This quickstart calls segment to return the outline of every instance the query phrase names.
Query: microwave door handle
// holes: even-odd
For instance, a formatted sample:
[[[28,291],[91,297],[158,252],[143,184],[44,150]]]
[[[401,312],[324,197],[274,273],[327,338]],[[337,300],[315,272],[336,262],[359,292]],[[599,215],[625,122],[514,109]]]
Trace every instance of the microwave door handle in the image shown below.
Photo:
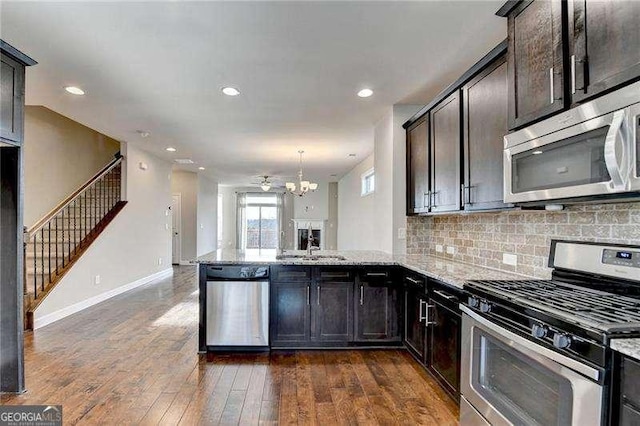
[[[605,163],[611,179],[611,185],[613,189],[625,189],[628,180],[629,168],[629,151],[627,148],[627,139],[625,123],[625,110],[618,110],[613,114],[613,118],[605,140],[604,151],[604,155]],[[618,158],[618,144],[622,149]],[[619,157],[621,159],[622,165],[618,161]]]

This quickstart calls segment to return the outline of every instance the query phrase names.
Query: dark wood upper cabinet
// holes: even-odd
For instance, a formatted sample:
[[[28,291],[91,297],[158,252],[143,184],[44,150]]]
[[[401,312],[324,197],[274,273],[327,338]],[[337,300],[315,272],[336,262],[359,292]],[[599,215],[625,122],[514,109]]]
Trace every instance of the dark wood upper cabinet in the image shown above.
[[[355,341],[400,341],[401,336],[398,325],[399,313],[399,307],[398,288],[390,277],[386,271],[373,271],[360,274],[356,289],[355,300],[356,304],[355,315]]]
[[[460,209],[461,196],[460,185],[460,170],[461,166],[460,155],[460,126],[461,122],[460,101],[459,91],[456,91],[433,108],[430,113],[431,163],[431,212],[456,211]]]
[[[427,114],[407,129],[407,214],[427,213],[429,208],[429,118]]]
[[[508,32],[509,118],[509,129],[520,127],[564,109],[565,103],[563,73],[563,10],[565,3],[560,0],[531,0],[522,2],[508,13]]]
[[[627,82],[640,78],[640,1],[614,1],[568,0],[569,61],[570,67],[569,80],[572,103],[576,103],[617,87]]]
[[[508,97],[507,68],[506,57],[502,56],[463,87],[463,130],[464,152],[464,183],[462,189],[462,203],[465,210],[479,210],[510,207],[503,200],[503,152],[504,146],[503,137],[508,133],[507,122],[507,109]]]
[[[25,68],[23,64],[2,53],[0,65],[0,138],[7,142],[12,142],[19,145],[22,141],[23,125],[24,93],[24,80]]]

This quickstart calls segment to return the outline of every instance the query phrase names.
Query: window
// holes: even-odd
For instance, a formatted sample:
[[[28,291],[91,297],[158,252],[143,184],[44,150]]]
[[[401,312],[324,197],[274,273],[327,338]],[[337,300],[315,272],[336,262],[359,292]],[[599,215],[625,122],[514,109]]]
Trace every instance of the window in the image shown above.
[[[278,246],[278,227],[277,200],[275,195],[266,196],[261,194],[255,195],[251,194],[247,194],[246,204],[246,228],[247,232],[246,245],[245,249],[276,249]]]
[[[375,191],[375,173],[373,168],[362,174],[361,179],[361,195],[364,196],[371,194]]]

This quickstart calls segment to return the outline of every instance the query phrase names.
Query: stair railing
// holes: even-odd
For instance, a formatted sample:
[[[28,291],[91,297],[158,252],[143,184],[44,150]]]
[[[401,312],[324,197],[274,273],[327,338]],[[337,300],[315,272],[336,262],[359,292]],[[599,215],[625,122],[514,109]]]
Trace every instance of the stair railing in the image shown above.
[[[26,305],[32,305],[49,286],[65,272],[75,255],[79,253],[100,226],[102,222],[121,201],[122,167],[123,156],[118,152],[112,161],[79,188],[67,197],[46,215],[31,227],[25,230],[24,237],[24,292]]]

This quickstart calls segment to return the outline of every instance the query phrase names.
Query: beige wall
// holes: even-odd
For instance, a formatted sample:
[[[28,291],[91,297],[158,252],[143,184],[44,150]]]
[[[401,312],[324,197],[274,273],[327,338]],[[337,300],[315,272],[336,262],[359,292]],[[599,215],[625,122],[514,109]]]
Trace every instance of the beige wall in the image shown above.
[[[181,261],[188,261],[197,258],[197,220],[198,184],[198,177],[196,173],[181,171],[173,171],[171,178],[171,190],[172,194],[181,194]]]
[[[218,183],[200,174],[199,173],[197,183],[197,222],[198,226],[197,233],[197,255],[200,256],[215,250],[217,247],[217,221]]]
[[[551,272],[547,265],[550,243],[552,239],[563,239],[628,244],[637,244],[640,239],[640,203],[625,203],[627,204],[576,205],[559,212],[531,211],[515,211],[427,217],[409,217],[407,232],[407,254],[422,255],[427,254],[444,257],[469,263],[542,278],[549,278]],[[507,265],[502,262],[504,253],[517,255],[517,266]],[[448,247],[453,247],[456,252],[452,255],[446,253]],[[442,254],[436,251],[436,245],[441,245],[443,249]]]
[[[25,111],[24,176],[25,180],[24,222],[26,226],[31,226],[56,206],[66,197],[77,189],[110,161],[114,158],[114,154],[120,150],[119,142],[63,116],[42,106],[26,106]]]
[[[54,317],[58,313],[115,290],[126,285],[166,270],[170,268],[171,252],[171,240],[169,208],[171,201],[170,181],[171,167],[169,163],[141,150],[123,144],[123,153],[126,159],[125,167],[128,204],[124,208],[63,278],[35,311],[36,324],[48,315]],[[148,170],[141,170],[138,166],[138,162],[145,162],[148,166]],[[95,278],[100,275],[100,283],[95,285]]]

